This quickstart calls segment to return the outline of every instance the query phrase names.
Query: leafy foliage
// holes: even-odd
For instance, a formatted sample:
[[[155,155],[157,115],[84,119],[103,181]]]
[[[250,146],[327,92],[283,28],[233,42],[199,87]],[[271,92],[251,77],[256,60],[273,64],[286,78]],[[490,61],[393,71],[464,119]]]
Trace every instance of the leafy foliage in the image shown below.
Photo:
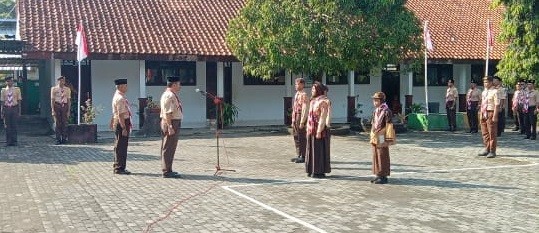
[[[313,0],[248,0],[245,6],[237,17],[230,22],[226,39],[227,43],[237,58],[243,62],[245,71],[253,75],[268,78],[281,69],[286,69],[296,73],[320,74],[324,72],[331,74],[337,74],[346,70],[355,70],[359,68],[369,68],[388,63],[395,63],[404,59],[407,54],[419,51],[421,44],[421,29],[418,21],[413,14],[404,7],[405,0],[345,0],[335,1]]]
[[[493,7],[501,7],[502,5],[506,8],[501,26],[501,34],[497,38],[510,43],[503,57],[497,66],[498,70],[497,75],[501,77],[506,83],[514,83],[519,79],[534,79],[539,83],[539,2],[536,0],[495,0],[491,3]]]
[[[14,8],[15,6],[15,0],[0,0],[0,18],[5,19],[15,19],[16,17],[16,12]]]

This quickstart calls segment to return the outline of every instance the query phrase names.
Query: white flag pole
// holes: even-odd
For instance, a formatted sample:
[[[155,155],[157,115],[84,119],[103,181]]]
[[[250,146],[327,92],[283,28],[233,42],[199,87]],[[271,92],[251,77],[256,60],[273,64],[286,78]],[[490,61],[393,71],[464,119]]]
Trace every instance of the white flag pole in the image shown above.
[[[78,100],[77,107],[78,111],[77,116],[77,121],[78,125],[80,125],[80,121],[81,107],[81,72],[81,60],[79,60],[78,63]]]
[[[428,98],[428,89],[427,70],[427,64],[428,56],[427,49],[428,51],[427,44],[427,43],[425,43],[424,58],[424,83],[425,101],[426,114],[427,116],[429,115]],[[426,42],[427,40],[428,35],[427,34],[427,25],[428,21],[425,21],[424,26],[424,34],[425,36],[424,41]]]
[[[487,52],[487,56],[485,60],[485,76],[488,76],[488,62],[490,55],[490,38],[492,35],[490,33],[490,21],[491,20],[487,19]]]

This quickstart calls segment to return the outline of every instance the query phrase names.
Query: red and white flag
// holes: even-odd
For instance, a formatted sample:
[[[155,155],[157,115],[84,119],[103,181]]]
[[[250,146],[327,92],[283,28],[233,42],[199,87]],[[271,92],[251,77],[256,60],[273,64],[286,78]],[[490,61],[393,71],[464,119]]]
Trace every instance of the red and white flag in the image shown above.
[[[434,49],[431,37],[430,32],[428,29],[427,25],[428,21],[425,21],[424,26],[424,33],[423,31],[424,42],[426,49],[430,52],[432,52]]]
[[[83,24],[81,23],[80,23],[77,29],[77,32],[75,42],[78,48],[77,49],[77,59],[79,62],[83,60],[88,57],[89,52],[88,51],[87,42]]]
[[[491,50],[492,50],[494,43],[494,36],[492,30],[492,26],[489,19],[488,21],[487,19],[487,39],[488,49]]]

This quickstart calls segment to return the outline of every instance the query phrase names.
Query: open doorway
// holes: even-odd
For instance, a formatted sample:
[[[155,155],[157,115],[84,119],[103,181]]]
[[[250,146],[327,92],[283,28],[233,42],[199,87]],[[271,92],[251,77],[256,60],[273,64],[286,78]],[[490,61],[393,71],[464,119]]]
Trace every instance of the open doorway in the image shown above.
[[[392,110],[393,114],[402,113],[402,104],[400,98],[400,75],[398,71],[382,71],[382,92],[384,92],[386,96],[386,102],[390,109]]]

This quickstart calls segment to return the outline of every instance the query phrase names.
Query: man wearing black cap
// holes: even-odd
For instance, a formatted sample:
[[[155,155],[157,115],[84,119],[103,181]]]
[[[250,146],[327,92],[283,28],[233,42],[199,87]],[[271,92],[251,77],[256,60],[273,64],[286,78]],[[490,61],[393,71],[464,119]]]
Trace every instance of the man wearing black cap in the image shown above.
[[[182,103],[178,96],[181,86],[179,79],[179,77],[174,76],[172,77],[167,77],[167,88],[161,97],[160,103],[161,109],[160,118],[161,116],[162,142],[161,148],[162,166],[162,173],[164,178],[179,178],[180,174],[172,170],[172,165],[177,146],[179,132],[183,115]]]
[[[110,128],[115,131],[114,158],[114,162],[113,166],[115,174],[128,175],[131,173],[126,168],[126,162],[127,156],[129,135],[131,127],[131,119],[130,121],[131,113],[129,103],[125,95],[128,89],[127,83],[127,79],[117,79],[114,81],[116,86],[116,91],[113,97],[112,102],[112,112],[113,114],[110,125]]]
[[[536,140],[537,132],[536,134],[537,122],[537,115],[539,111],[539,92],[535,88],[535,80],[527,80],[527,89],[523,107],[523,114],[525,114],[524,119],[525,125],[524,123],[526,137],[524,138],[527,139]]]
[[[14,86],[13,77],[6,77],[5,79],[7,86],[0,91],[0,114],[4,120],[4,124],[6,128],[6,146],[17,146],[17,121],[21,114],[21,108],[20,101],[22,100],[20,88]]]
[[[456,130],[456,104],[458,96],[458,91],[456,87],[454,87],[454,80],[449,78],[448,83],[448,87],[446,91],[445,102],[446,106],[446,110],[449,128],[448,130],[452,132]]]
[[[467,114],[469,126],[470,126],[470,133],[477,133],[478,131],[478,104],[481,97],[481,93],[477,88],[477,84],[475,80],[471,80],[471,86],[466,95]]]
[[[498,115],[498,119],[497,128],[498,126],[497,136],[500,137],[505,128],[505,109],[507,97],[507,90],[506,88],[502,86],[502,82],[500,77],[494,75],[493,80],[493,84],[498,91],[498,96],[500,104],[500,108],[499,109],[500,113]]]
[[[67,131],[68,119],[70,114],[71,102],[71,91],[69,87],[65,86],[65,76],[61,76],[57,78],[57,85],[51,88],[51,103],[52,115],[55,123],[56,143],[58,145],[67,142]]]

